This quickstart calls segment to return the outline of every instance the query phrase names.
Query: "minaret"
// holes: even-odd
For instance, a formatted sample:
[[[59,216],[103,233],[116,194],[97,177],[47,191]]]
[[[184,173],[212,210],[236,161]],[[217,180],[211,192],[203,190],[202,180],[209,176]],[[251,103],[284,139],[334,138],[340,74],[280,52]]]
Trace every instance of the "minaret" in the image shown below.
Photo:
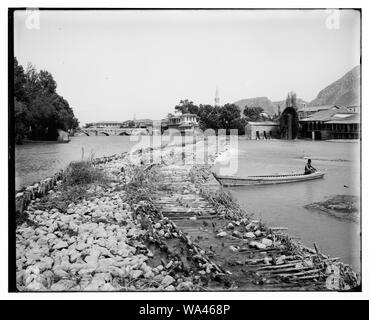
[[[216,87],[215,97],[214,101],[215,101],[214,105],[216,106],[220,106],[220,102],[219,95],[218,87]]]

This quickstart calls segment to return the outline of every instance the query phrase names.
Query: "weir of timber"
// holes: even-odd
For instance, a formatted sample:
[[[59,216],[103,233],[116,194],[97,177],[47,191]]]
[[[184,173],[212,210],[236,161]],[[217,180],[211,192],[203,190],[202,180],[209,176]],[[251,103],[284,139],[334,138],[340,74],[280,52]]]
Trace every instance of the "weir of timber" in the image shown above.
[[[158,167],[162,177],[162,188],[157,191],[153,199],[154,204],[164,216],[173,221],[178,228],[186,235],[189,241],[199,246],[203,251],[221,271],[209,285],[208,290],[315,290],[343,289],[338,285],[345,265],[337,262],[340,258],[330,258],[320,252],[317,245],[314,250],[294,242],[285,234],[280,232],[286,229],[282,227],[268,228],[259,221],[238,214],[230,215],[219,214],[214,204],[201,194],[215,194],[222,191],[221,186],[208,169],[201,168],[195,175],[195,179],[200,179],[201,185],[200,190],[191,176],[192,165],[177,164]]]

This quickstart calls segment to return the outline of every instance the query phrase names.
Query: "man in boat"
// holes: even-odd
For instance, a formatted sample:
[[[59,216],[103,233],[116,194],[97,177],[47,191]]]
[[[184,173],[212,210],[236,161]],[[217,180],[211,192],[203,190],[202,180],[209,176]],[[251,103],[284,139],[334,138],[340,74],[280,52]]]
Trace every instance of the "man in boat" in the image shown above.
[[[311,159],[308,159],[308,160],[305,166],[305,172],[303,173],[308,174],[309,174],[313,173],[317,171],[311,164]]]

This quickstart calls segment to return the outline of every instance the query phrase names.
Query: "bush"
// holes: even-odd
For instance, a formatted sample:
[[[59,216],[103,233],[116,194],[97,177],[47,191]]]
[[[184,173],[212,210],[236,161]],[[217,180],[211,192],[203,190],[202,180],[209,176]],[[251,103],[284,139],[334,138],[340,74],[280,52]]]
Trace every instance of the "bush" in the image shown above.
[[[65,181],[66,185],[80,185],[87,184],[98,181],[105,181],[103,172],[94,166],[91,161],[76,161],[70,163],[66,170],[65,175]]]
[[[68,206],[72,203],[76,203],[80,201],[85,197],[87,193],[87,188],[82,185],[69,186],[63,185],[59,186],[55,193],[47,195],[41,198],[39,203],[37,205],[38,209],[42,210],[46,210],[57,209],[63,213],[67,212]]]
[[[159,173],[154,167],[149,170],[145,170],[142,166],[138,166],[133,169],[131,181],[126,184],[124,189],[126,190],[125,201],[131,204],[136,204],[141,201],[150,201],[154,193],[158,186],[158,184],[161,178]]]

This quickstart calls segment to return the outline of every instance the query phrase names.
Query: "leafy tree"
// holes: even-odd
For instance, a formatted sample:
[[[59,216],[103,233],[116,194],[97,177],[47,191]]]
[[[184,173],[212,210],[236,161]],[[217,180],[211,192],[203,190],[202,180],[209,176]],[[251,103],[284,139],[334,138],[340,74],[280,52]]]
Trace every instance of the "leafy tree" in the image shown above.
[[[241,117],[240,109],[237,105],[231,104],[226,104],[220,109],[219,122],[222,128],[226,129],[230,129],[230,126],[233,120]]]
[[[56,92],[57,85],[51,74],[47,71],[43,70],[38,72],[32,64],[28,64],[26,72],[14,57],[14,91],[15,131],[16,142],[19,143],[26,138],[38,140],[53,140],[57,138],[57,130],[60,129],[67,131],[78,127],[78,121],[75,117],[72,109],[67,101]]]
[[[244,126],[246,125],[246,121],[241,119],[241,114],[240,109],[237,105],[233,104],[225,104],[220,110],[219,120],[220,128],[225,129],[228,135],[230,131],[230,129],[236,129],[240,132],[238,133],[240,134],[244,133]]]
[[[260,107],[250,107],[245,106],[243,113],[247,121],[259,121],[263,120],[262,113],[265,111]]]
[[[245,128],[247,124],[247,120],[244,118],[236,118],[231,121],[230,129],[237,129],[239,135],[244,135],[245,133]]]
[[[27,80],[24,71],[23,66],[19,65],[17,60],[15,57],[14,62],[14,96],[17,100],[17,101],[25,103],[27,101],[25,85]]]
[[[20,143],[26,136],[27,135],[29,122],[28,121],[29,116],[29,112],[26,106],[23,102],[18,101],[17,98],[14,98],[14,108],[15,130],[15,141],[16,143]]]
[[[199,122],[200,128],[203,130],[209,129],[213,129],[215,130],[219,128],[219,119],[220,107],[214,107],[210,105],[200,105],[199,108],[198,112]]]
[[[179,104],[175,106],[175,110],[178,112],[180,112],[183,114],[188,113],[197,114],[198,112],[198,106],[194,105],[194,103],[193,102],[186,99],[187,100],[181,100]]]

